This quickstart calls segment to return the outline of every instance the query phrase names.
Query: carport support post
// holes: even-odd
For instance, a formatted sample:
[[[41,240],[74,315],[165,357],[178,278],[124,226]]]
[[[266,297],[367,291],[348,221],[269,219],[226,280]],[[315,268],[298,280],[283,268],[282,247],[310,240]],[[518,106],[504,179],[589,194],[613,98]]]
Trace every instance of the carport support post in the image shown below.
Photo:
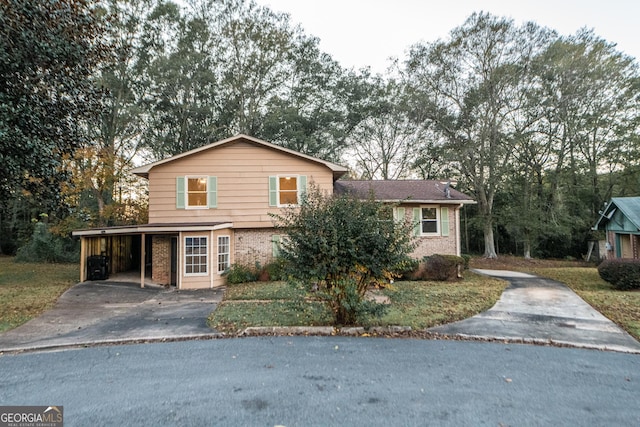
[[[80,255],[80,282],[84,282],[86,279],[87,274],[86,273],[86,258],[87,248],[86,241],[87,239],[85,237],[81,236],[80,240],[81,244]]]
[[[145,275],[146,259],[146,250],[145,245],[146,241],[146,237],[145,233],[142,233],[141,238],[141,288],[144,288]]]

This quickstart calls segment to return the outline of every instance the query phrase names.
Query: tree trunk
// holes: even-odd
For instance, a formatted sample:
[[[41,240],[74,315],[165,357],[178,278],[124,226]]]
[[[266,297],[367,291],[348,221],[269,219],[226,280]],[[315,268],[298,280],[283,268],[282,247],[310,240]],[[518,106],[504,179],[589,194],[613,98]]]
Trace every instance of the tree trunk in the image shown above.
[[[525,239],[524,242],[524,258],[527,259],[531,259],[531,244],[529,239]]]
[[[495,247],[494,235],[493,230],[493,224],[491,220],[485,220],[483,228],[484,234],[484,240],[485,248],[483,257],[493,259],[497,258]]]

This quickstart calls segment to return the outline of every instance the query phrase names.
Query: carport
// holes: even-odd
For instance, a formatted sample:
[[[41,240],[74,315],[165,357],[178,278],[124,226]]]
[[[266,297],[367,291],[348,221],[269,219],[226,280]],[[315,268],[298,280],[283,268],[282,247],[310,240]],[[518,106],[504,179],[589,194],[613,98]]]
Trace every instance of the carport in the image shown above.
[[[145,278],[151,278],[156,282],[181,288],[180,262],[181,246],[178,242],[182,241],[183,233],[196,232],[203,232],[213,234],[214,230],[230,227],[232,224],[210,223],[190,223],[186,224],[152,224],[96,228],[74,231],[72,235],[80,238],[81,243],[80,266],[80,282],[88,280],[88,257],[102,256],[108,259],[108,274],[113,275],[125,272],[139,272],[140,287],[145,288]]]

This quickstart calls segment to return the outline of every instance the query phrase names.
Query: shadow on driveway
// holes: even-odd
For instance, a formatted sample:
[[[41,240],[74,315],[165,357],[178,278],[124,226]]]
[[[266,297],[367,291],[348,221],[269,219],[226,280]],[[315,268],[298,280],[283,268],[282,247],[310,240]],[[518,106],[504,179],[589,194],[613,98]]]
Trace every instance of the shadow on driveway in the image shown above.
[[[222,299],[223,289],[188,290],[141,288],[136,283],[114,282],[104,282],[84,282],[74,286],[63,294],[52,309],[22,325],[0,335],[0,351],[21,351],[93,344],[148,340],[192,338],[217,336],[219,334],[207,326],[206,319]]]

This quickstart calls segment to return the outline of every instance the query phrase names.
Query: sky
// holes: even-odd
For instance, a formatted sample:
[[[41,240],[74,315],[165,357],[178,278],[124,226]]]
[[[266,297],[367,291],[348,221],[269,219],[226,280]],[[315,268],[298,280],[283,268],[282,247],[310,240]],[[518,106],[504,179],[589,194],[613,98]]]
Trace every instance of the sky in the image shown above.
[[[300,24],[306,34],[319,37],[321,49],[328,53],[344,67],[357,69],[369,66],[373,72],[383,73],[389,64],[388,57],[404,58],[409,47],[418,42],[430,42],[446,38],[452,29],[461,25],[474,12],[484,11],[498,16],[512,18],[517,25],[530,21],[555,30],[562,35],[573,35],[581,28],[593,29],[595,34],[609,42],[617,44],[617,49],[633,57],[640,59],[640,0],[442,0],[438,1],[428,0],[256,0],[258,4],[265,5],[275,11],[289,13],[293,25]]]

